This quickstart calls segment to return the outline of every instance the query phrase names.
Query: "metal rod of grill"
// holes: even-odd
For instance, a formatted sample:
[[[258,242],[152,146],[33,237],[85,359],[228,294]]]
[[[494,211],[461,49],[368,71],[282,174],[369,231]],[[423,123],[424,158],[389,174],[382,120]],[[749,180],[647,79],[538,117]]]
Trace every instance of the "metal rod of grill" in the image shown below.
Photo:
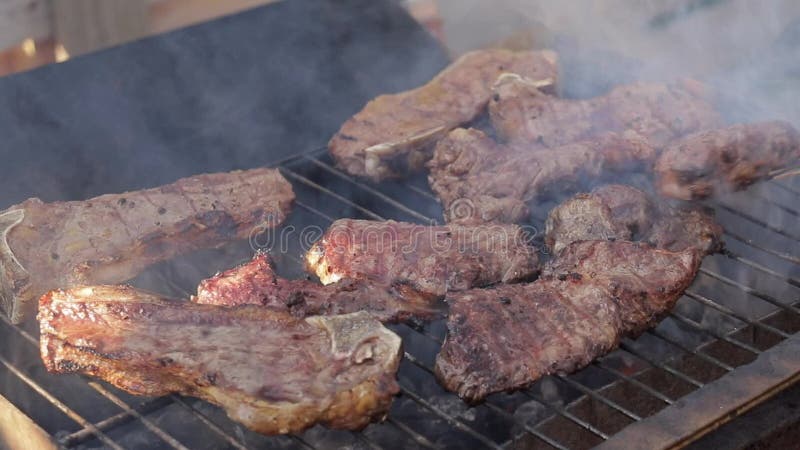
[[[0,356],[0,362],[3,366],[37,393],[43,397],[60,411],[66,415],[71,419],[83,427],[89,430],[102,442],[111,448],[120,450],[123,448],[109,438],[106,434],[50,393],[31,378],[18,369],[4,357]]]
[[[639,388],[668,405],[674,404],[674,401],[665,395],[639,380],[628,375],[605,363],[601,360],[592,361],[592,364]]]
[[[761,351],[750,345],[729,337],[710,328],[711,327],[704,326],[681,314],[674,311],[670,313],[670,317],[695,329],[706,333],[725,342],[752,353],[757,355],[761,353]]]
[[[774,305],[789,312],[800,315],[800,309],[794,306],[783,303],[771,296],[760,292],[722,275],[712,272],[701,267],[700,272],[728,285],[733,286],[744,292]]]
[[[703,383],[675,369],[655,360],[632,347],[624,341],[620,343],[620,348],[646,362],[652,366],[661,369],[682,380],[699,388],[703,387]]]
[[[770,325],[755,321],[752,320],[743,315],[736,312],[729,308],[711,300],[702,295],[692,291],[691,289],[687,289],[684,293],[685,296],[734,318],[747,324],[768,331],[784,338],[791,336],[789,334]]]

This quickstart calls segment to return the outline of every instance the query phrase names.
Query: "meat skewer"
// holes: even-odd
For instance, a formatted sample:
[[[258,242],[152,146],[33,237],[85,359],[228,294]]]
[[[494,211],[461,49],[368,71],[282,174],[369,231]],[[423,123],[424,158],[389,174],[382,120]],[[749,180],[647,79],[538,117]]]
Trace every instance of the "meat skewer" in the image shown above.
[[[323,284],[335,283],[343,279],[367,280],[405,292],[411,290],[432,299],[443,298],[447,291],[461,290],[503,282],[516,282],[531,278],[538,272],[538,258],[535,249],[529,245],[523,229],[515,225],[461,226],[426,226],[402,222],[341,219],[334,222],[319,241],[307,252],[306,259],[309,272],[316,274]]]
[[[516,72],[538,87],[552,92],[555,88],[557,72],[557,55],[551,51],[537,51],[517,52],[501,49],[473,51],[462,56],[424,86],[397,94],[383,95],[372,100],[357,114],[345,122],[328,144],[329,150],[339,167],[351,175],[370,178],[374,181],[401,177],[410,172],[421,170],[429,157],[434,143],[454,128],[471,121],[483,111],[492,93],[491,86],[502,72]]]
[[[615,239],[646,242],[658,248],[674,251],[694,250],[703,255],[711,254],[722,250],[722,227],[715,222],[711,214],[698,208],[683,210],[656,203],[645,193],[630,186],[618,185],[604,185],[588,193],[578,194],[560,204],[550,212],[546,221],[545,241],[555,255],[574,241]]]
[[[327,286],[308,280],[290,280],[279,277],[275,274],[268,256],[264,253],[257,253],[251,261],[200,282],[196,296],[191,297],[195,303],[228,306],[253,304],[290,313],[294,317],[301,318],[314,315],[333,315],[364,311],[383,322],[396,322],[410,320],[431,320],[443,315],[443,303],[438,299],[420,294],[412,289],[404,289],[405,285],[387,286],[361,280],[343,280]]]
[[[797,164],[800,159],[800,133],[787,122],[773,121],[748,124],[741,124],[719,129],[702,131],[685,137],[670,144],[659,157],[655,165],[656,186],[662,195],[685,200],[702,199],[721,193],[743,189],[757,181],[773,176],[772,171]]]
[[[165,300],[151,294],[122,286],[94,286],[49,292],[40,301],[41,356],[49,372],[66,373],[79,372],[98,377],[122,389],[137,395],[160,396],[175,393],[199,397],[224,408],[228,415],[254,431],[266,434],[296,433],[318,423],[334,428],[359,429],[385,416],[399,387],[395,380],[401,354],[401,339],[366,313],[298,318],[271,309],[253,306],[230,308]]]
[[[256,229],[274,227],[282,223],[289,212],[294,196],[291,185],[276,169],[259,168],[251,170],[193,176],[162,187],[118,194],[104,195],[83,201],[45,203],[35,198],[27,200],[0,213],[0,295],[3,309],[13,322],[21,322],[35,307],[35,299],[51,289],[83,284],[119,283],[134,277],[149,265],[196,249],[217,247],[232,240],[246,238]]]
[[[654,324],[667,313],[695,277],[701,259],[695,251],[673,252],[654,249],[645,244],[619,241],[580,241],[567,246],[551,264],[546,266],[540,279],[532,283],[503,285],[490,289],[476,289],[448,294],[447,301],[450,306],[447,337],[436,360],[435,371],[439,382],[468,402],[479,402],[491,393],[524,388],[546,374],[571,372],[586,366],[594,359],[613,350],[623,336],[635,336]]]
[[[619,134],[606,133],[589,140],[564,145],[551,149],[530,150],[513,145],[498,144],[481,131],[473,129],[456,129],[438,143],[428,166],[430,170],[429,181],[432,190],[438,197],[444,209],[444,217],[448,223],[477,224],[494,222],[511,223],[524,221],[529,215],[528,202],[541,198],[554,191],[561,193],[585,187],[588,183],[619,173],[639,170],[650,166],[656,155],[655,150],[645,141],[632,132]]]
[[[640,83],[617,87],[604,96],[583,100],[562,99],[544,94],[517,77],[506,75],[500,78],[494,88],[494,94],[489,104],[489,111],[493,126],[502,139],[508,142],[535,147],[554,147],[587,139],[600,133],[633,131],[657,149],[661,149],[671,140],[693,132],[716,127],[722,124],[721,118],[709,102],[702,86],[697,82],[689,80],[674,84]]]

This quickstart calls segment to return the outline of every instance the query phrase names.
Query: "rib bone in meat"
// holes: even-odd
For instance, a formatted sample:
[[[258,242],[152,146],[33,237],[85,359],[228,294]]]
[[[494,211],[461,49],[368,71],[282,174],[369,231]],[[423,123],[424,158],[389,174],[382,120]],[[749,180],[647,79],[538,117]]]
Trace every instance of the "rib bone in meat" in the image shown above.
[[[420,170],[429,158],[434,143],[454,128],[471,121],[484,109],[491,95],[491,87],[499,75],[506,72],[516,72],[530,84],[532,79],[537,87],[552,91],[556,84],[557,56],[551,51],[535,51],[517,52],[501,49],[472,51],[461,57],[425,85],[409,91],[377,97],[346,122],[330,141],[328,147],[338,166],[351,175],[366,177],[376,181],[401,177],[407,173]]]
[[[294,196],[291,185],[274,169],[260,169],[194,176],[157,188],[119,194],[105,195],[83,201],[45,203],[35,198],[27,200],[0,213],[0,292],[3,310],[15,322],[21,321],[35,306],[34,300],[49,290],[78,284],[117,283],[132,278],[149,265],[195,249],[216,247],[232,240],[245,238],[258,227],[272,227],[281,223],[289,212]]]
[[[492,289],[477,289],[447,294],[450,307],[447,337],[435,364],[436,375],[443,385],[467,401],[477,402],[490,393],[524,388],[546,374],[574,372],[616,347],[623,336],[635,336],[654,324],[668,312],[696,275],[701,258],[694,251],[672,252],[654,249],[644,244],[619,241],[582,241],[569,245],[551,265],[545,267],[539,280],[526,284],[501,285]]]
[[[94,286],[52,291],[40,300],[41,356],[48,370],[61,373],[80,372],[98,377],[124,390],[139,395],[158,396],[176,393],[199,397],[222,407],[231,418],[260,433],[277,434],[298,432],[317,423],[335,428],[358,429],[384,417],[399,388],[395,380],[401,353],[401,339],[366,313],[298,318],[266,308],[251,306],[230,308],[165,300],[129,287],[117,286]]]
[[[324,284],[334,283],[342,279],[363,279],[404,290],[408,288],[431,298],[442,298],[449,290],[461,290],[503,282],[514,282],[530,278],[538,272],[538,261],[536,249],[529,245],[524,230],[516,225],[449,226],[427,226],[403,222],[342,219],[334,222],[319,241],[308,251],[306,258],[309,271],[316,274]]]
[[[420,294],[412,289],[404,289],[404,285],[384,285],[364,280],[345,280],[329,285],[324,285],[308,280],[292,280],[281,278],[275,274],[268,256],[264,253],[259,253],[249,262],[221,273],[201,282],[196,295],[192,299],[195,303],[229,306],[254,304],[286,312],[300,318],[315,315],[330,315],[366,311],[383,322],[392,322],[410,320],[429,320],[441,316],[443,307],[441,300]]]
[[[720,125],[721,119],[708,100],[703,86],[694,81],[688,80],[673,84],[640,83],[617,87],[604,96],[582,100],[565,99],[547,95],[525,82],[513,77],[502,77],[495,86],[493,97],[488,106],[493,126],[501,137],[506,141],[532,146],[553,147],[582,140],[604,132],[621,132],[629,130],[637,133],[659,150],[671,140],[689,133],[714,127]]]

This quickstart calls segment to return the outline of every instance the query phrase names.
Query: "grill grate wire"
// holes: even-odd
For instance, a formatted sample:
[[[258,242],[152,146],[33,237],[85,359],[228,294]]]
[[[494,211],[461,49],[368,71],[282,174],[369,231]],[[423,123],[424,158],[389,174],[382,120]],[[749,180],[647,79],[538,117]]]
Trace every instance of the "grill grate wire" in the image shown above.
[[[705,337],[700,345],[686,344],[657,327],[645,333],[647,337],[660,341],[681,357],[660,358],[642,351],[636,341],[624,340],[618,350],[593,362],[590,367],[612,377],[614,382],[599,387],[593,386],[577,374],[544,377],[619,414],[629,423],[646,417],[607,395],[609,384],[623,383],[654,400],[664,408],[679,399],[643,380],[641,374],[648,371],[659,372],[689,385],[694,389],[702,389],[706,382],[683,370],[677,361],[688,356],[728,374],[739,366],[709,352],[712,343],[723,342],[755,357],[768,347],[740,337],[743,332],[774,337],[770,342],[777,342],[794,334],[766,321],[776,314],[775,309],[754,319],[751,311],[742,312],[699,291],[693,285],[678,302],[712,310],[737,325],[723,332],[675,309],[668,318],[683,327],[683,332]],[[108,434],[132,422],[140,425],[159,438],[164,447],[180,449],[197,444],[180,440],[149,416],[175,406],[187,413],[200,425],[207,429],[226,447],[244,449],[254,445],[284,448],[316,448],[313,430],[298,436],[254,439],[248,431],[246,437],[234,430],[226,418],[210,416],[202,403],[174,395],[130,404],[112,387],[84,378],[90,388],[118,407],[120,411],[101,420],[92,422],[81,416],[10,360],[0,355],[0,365],[43,397],[56,409],[67,415],[80,428],[57,439],[61,446],[71,448],[95,440],[109,448],[124,448]],[[397,189],[376,187],[352,178],[335,168],[327,159],[322,148],[279,161],[281,170],[297,187],[309,191],[310,199],[298,193],[296,208],[328,224],[341,215],[328,212],[314,202],[315,198],[366,218],[381,220],[388,216],[350,198],[366,198],[389,208],[391,218],[435,224],[437,219],[402,202],[406,192],[429,203],[428,208],[434,212],[439,205],[430,191],[412,183],[398,185]],[[438,419],[449,430],[447,436],[458,435],[479,446],[498,449],[511,447],[523,435],[531,437],[545,448],[567,449],[571,447],[538,424],[531,424],[510,410],[503,399],[493,396],[474,409],[503,419],[517,430],[517,435],[491,433],[436,404],[401,375],[401,400],[415,412]],[[385,423],[371,425],[362,433],[330,432],[357,448],[394,448],[392,440],[380,439],[383,434],[400,436],[422,448],[438,448],[448,446],[439,437],[425,434],[415,423],[407,423],[410,414],[391,414]],[[587,432],[598,442],[614,435],[571,409],[571,405],[549,398],[537,389],[538,382],[515,396],[539,403],[557,417]],[[775,296],[737,281],[704,264],[700,273],[713,282],[739,291],[748,298],[757,299],[796,320],[800,318],[799,299],[783,301]],[[792,288],[800,288],[800,280],[733,250],[722,255],[743,269],[775,279]],[[714,202],[713,207],[794,242],[800,241],[800,237],[724,202]],[[750,249],[789,264],[800,264],[800,258],[784,251],[774,249],[726,229],[725,236]],[[400,325],[396,327],[403,337],[417,335],[438,347],[443,339],[427,327]],[[425,383],[434,384],[430,362],[406,350],[405,361],[425,375]],[[38,346],[38,340],[33,335],[2,318],[2,326],[13,330],[32,345]],[[775,202],[761,194],[757,194],[759,201],[794,217],[799,213],[792,208]],[[782,180],[769,182],[770,187],[800,198],[800,192]],[[617,364],[620,358],[636,361],[638,369],[630,372]],[[189,294],[165,276],[164,284],[175,291]],[[300,259],[293,255],[285,255],[298,267],[302,266]],[[329,184],[343,183],[351,195]],[[534,225],[542,226],[543,218],[534,218]]]

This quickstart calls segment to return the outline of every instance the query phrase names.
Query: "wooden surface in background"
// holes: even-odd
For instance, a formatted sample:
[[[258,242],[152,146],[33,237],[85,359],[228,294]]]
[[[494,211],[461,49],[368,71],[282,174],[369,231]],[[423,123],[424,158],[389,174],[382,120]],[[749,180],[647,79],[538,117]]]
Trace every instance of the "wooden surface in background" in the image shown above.
[[[12,404],[4,397],[0,395],[0,449],[17,450],[54,450],[58,448],[49,435],[26,415]]]
[[[38,40],[49,39],[52,35],[52,26],[50,16],[50,0],[0,0],[0,51],[17,45],[27,38]]]
[[[133,40],[148,34],[147,0],[52,0],[52,8],[53,26],[55,41],[64,46],[70,55],[78,55]]]

